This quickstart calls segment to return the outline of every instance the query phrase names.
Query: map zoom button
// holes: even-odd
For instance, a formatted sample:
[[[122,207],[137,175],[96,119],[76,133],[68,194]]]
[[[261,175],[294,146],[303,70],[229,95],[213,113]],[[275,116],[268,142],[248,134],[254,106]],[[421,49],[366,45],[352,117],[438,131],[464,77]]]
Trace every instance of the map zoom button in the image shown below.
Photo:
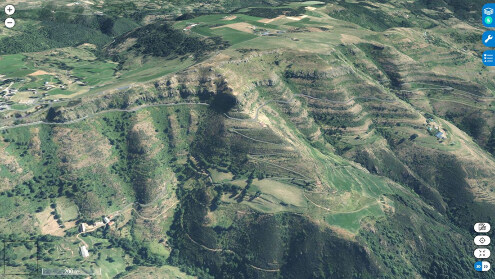
[[[4,10],[7,15],[13,15],[15,12],[15,7],[12,5],[7,5]]]
[[[7,28],[11,28],[15,26],[15,20],[12,18],[7,18],[5,21],[5,25]]]

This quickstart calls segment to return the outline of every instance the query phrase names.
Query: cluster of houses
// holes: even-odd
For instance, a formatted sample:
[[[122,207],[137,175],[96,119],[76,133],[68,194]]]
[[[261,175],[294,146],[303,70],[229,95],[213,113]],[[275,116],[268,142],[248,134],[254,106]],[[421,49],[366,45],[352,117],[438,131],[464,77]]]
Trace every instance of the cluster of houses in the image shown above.
[[[88,231],[92,231],[96,229],[105,226],[111,227],[114,223],[115,222],[111,220],[111,216],[102,216],[102,221],[98,221],[93,224],[95,225],[89,225],[86,223],[81,223],[79,227],[79,231],[80,233],[84,233]],[[85,258],[89,257],[89,253],[88,248],[84,245],[79,247],[81,256]]]
[[[0,75],[0,111],[5,110],[10,108],[8,101],[11,97],[15,96],[15,95],[18,91],[18,90],[12,87],[14,81],[6,78],[5,79],[5,75]]]
[[[5,110],[10,108],[9,104],[9,100],[13,97],[20,92],[18,88],[14,87],[15,84],[21,84],[26,80],[22,79],[18,79],[6,78],[6,76],[0,74],[0,111]],[[49,96],[48,95],[47,91],[58,88],[63,90],[67,90],[67,85],[63,84],[59,81],[55,83],[49,81],[45,81],[41,87],[37,88],[30,88],[23,90],[32,93],[30,99]],[[73,80],[73,83],[82,86],[86,86],[87,84],[79,78],[75,76],[69,74],[69,78]],[[59,100],[49,100],[46,102],[56,102]],[[59,79],[59,76],[55,76],[55,78]],[[38,96],[41,90],[41,96]]]
[[[17,89],[12,87],[14,83],[17,80],[6,78],[5,79],[5,75],[0,75],[0,94],[5,97],[8,96],[14,96],[18,91]],[[21,80],[21,82],[23,81],[25,80]]]
[[[433,118],[429,118],[426,120],[426,124],[427,130],[430,134],[435,136],[438,140],[442,141],[446,139],[447,138],[447,134],[445,130],[444,130],[435,122]]]

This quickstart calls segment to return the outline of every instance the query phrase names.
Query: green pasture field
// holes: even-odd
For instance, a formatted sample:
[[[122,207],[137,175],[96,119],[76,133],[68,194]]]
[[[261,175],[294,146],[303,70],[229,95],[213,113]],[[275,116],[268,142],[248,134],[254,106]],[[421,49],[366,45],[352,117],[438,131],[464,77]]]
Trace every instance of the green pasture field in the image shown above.
[[[65,90],[58,88],[57,88],[50,90],[47,94],[51,96],[54,95],[64,95],[69,96],[75,93],[75,92],[67,90]]]
[[[258,22],[264,18],[257,17],[241,14],[221,14],[217,15],[208,15],[196,17],[196,18],[179,22],[174,25],[175,28],[182,29],[189,25],[193,24],[200,24],[192,28],[192,31],[201,35],[206,36],[222,35],[215,32],[216,31],[210,28],[217,27],[230,24],[243,22],[259,27],[269,29],[280,29],[279,25]],[[224,19],[229,16],[234,16],[237,17],[229,21]],[[244,33],[246,32],[239,31],[238,32]],[[226,40],[231,41],[227,37]]]
[[[188,275],[179,269],[181,268],[173,266],[166,265],[161,267],[146,267],[142,266],[128,273],[124,278],[133,279],[143,279],[164,278],[175,278],[192,279],[196,279],[199,277]]]
[[[128,260],[125,259],[125,255],[124,251],[120,248],[106,248],[98,251],[98,258],[96,261],[96,265],[101,268],[102,278],[115,278],[116,275],[125,271],[126,268],[129,264]],[[102,240],[102,247],[108,246],[110,244]]]
[[[57,207],[57,211],[61,216],[62,221],[67,221],[76,220],[78,216],[78,209],[76,205],[69,199],[65,197],[61,197],[57,199],[56,203]]]
[[[303,193],[302,189],[298,188],[298,187],[286,184],[276,181],[268,179],[259,180],[255,179],[250,189],[251,192],[261,191],[263,193],[270,195],[283,202],[290,205],[299,206],[304,206],[306,202]]]
[[[117,64],[107,62],[91,61],[93,62],[79,63],[74,65],[73,74],[80,78],[90,86],[92,86],[112,79],[114,75]]]
[[[35,71],[32,65],[25,63],[26,56],[19,54],[14,54],[12,55],[8,55],[0,56],[0,75],[4,75],[8,78],[22,78],[31,73]]]
[[[210,169],[209,171],[213,180],[215,183],[219,183],[229,181],[231,181],[233,177],[233,174],[226,172],[222,172],[215,169]]]
[[[220,36],[225,40],[226,40],[232,45],[233,45],[258,37],[255,35],[251,34],[233,29],[228,27],[222,27],[211,31],[213,32],[213,33]]]
[[[32,274],[36,273],[37,261],[37,247],[36,242],[32,241],[17,241],[13,242],[5,242],[0,249],[3,250],[3,267],[2,273],[7,275],[11,275]]]
[[[11,109],[19,110],[23,110],[28,109],[32,106],[24,104],[13,104],[12,106],[11,104]]]
[[[375,217],[385,216],[382,210],[378,204],[376,204],[363,209],[356,212],[342,213],[335,214],[327,216],[325,219],[328,224],[332,226],[337,226],[345,229],[351,232],[356,233],[360,230],[361,224],[362,219],[371,216]]]

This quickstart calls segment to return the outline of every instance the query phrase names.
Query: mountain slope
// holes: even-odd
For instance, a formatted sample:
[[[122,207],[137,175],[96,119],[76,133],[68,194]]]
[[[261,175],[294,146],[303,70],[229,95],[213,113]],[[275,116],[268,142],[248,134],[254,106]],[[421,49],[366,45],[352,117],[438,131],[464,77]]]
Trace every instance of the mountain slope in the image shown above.
[[[250,15],[207,15],[172,23],[179,30],[198,22],[191,36],[219,35],[232,46],[215,51],[185,70],[100,94],[88,94],[55,104],[35,113],[3,114],[0,147],[2,156],[0,198],[2,238],[40,240],[59,248],[42,252],[40,267],[63,266],[80,262],[64,254],[64,247],[86,242],[92,255],[83,265],[100,267],[113,276],[133,275],[144,266],[159,266],[167,273],[182,274],[171,266],[180,267],[183,272],[202,278],[476,278],[473,263],[472,224],[481,221],[493,223],[495,206],[495,161],[490,138],[493,131],[493,73],[480,65],[477,46],[467,34],[482,31],[454,12],[444,18],[433,16],[449,6],[430,7],[398,26],[370,26],[339,15],[354,11],[342,2],[304,9],[305,18],[283,17],[262,20]],[[111,53],[153,59],[153,52],[125,48],[132,31],[106,47]],[[414,12],[414,7],[391,1],[362,5],[397,18],[397,13]],[[78,234],[76,223],[96,223],[102,215],[112,217],[113,226],[97,228],[86,234]],[[58,218],[42,218],[51,213]]]

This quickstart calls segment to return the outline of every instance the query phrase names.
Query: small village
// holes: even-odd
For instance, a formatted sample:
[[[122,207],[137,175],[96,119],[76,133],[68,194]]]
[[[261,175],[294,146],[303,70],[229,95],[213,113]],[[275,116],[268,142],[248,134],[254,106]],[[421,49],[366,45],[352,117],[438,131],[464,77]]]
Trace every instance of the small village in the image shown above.
[[[60,98],[50,97],[57,95],[70,95],[69,86],[72,89],[86,86],[87,84],[79,78],[70,74],[64,76],[57,74],[50,74],[44,71],[38,70],[22,78],[16,77],[7,77],[6,75],[0,74],[0,111],[12,109],[17,109],[16,105],[32,106],[44,103],[51,103],[58,102]]]

